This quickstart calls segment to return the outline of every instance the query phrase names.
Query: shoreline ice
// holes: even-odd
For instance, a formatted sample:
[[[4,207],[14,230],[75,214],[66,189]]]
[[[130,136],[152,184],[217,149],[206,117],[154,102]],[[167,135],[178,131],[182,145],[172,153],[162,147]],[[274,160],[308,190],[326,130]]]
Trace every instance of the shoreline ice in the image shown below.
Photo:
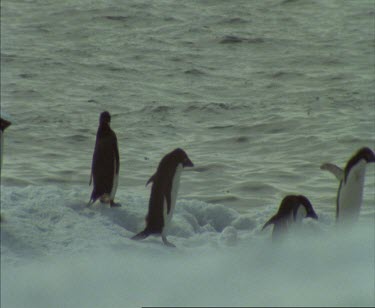
[[[140,243],[129,240],[133,233],[142,228],[148,200],[143,197],[118,194],[123,206],[119,209],[111,209],[99,206],[90,210],[84,207],[85,194],[78,189],[68,190],[51,185],[42,187],[29,186],[24,188],[2,187],[1,202],[6,221],[1,227],[1,302],[3,307],[102,307],[106,306],[117,307],[200,305],[252,306],[269,305],[307,305],[370,306],[374,304],[374,223],[371,219],[363,220],[352,230],[342,234],[335,228],[329,215],[316,211],[324,218],[318,223],[308,220],[303,226],[305,231],[292,235],[281,245],[272,245],[270,232],[261,232],[260,228],[273,209],[267,207],[255,216],[240,213],[220,205],[214,205],[195,200],[178,200],[170,235],[177,248],[170,249],[162,245],[161,239],[154,237]]]

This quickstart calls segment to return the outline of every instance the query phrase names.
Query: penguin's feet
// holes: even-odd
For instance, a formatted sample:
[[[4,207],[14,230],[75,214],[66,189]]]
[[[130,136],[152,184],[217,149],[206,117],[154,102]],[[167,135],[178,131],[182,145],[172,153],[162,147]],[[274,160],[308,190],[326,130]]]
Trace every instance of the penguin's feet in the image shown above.
[[[100,202],[103,203],[110,203],[114,201],[109,199],[111,198],[110,197],[109,194],[105,193],[100,197]]]
[[[110,202],[110,207],[112,208],[116,207],[120,207],[123,206],[119,203],[115,203],[112,199]]]
[[[176,247],[173,243],[169,242],[165,236],[162,236],[163,243],[168,247],[171,247],[176,248]]]
[[[149,235],[145,230],[141,232],[130,238],[133,240],[142,240],[148,237]]]

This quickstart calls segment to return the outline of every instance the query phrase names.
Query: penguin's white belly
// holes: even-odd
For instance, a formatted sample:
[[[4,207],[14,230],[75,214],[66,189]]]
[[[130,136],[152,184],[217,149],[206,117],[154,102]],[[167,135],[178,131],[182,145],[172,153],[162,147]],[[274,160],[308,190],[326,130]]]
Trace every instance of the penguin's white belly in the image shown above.
[[[304,218],[306,217],[307,213],[306,209],[305,208],[305,207],[300,205],[298,208],[295,219],[296,224],[297,223],[301,223]]]
[[[168,208],[166,198],[164,198],[163,208],[163,212],[164,224],[162,234],[166,233],[170,225],[172,218],[176,202],[179,187],[180,181],[180,176],[183,169],[183,168],[182,164],[179,164],[176,169],[174,177],[172,182],[171,193],[171,204],[169,214],[168,212]]]
[[[297,229],[302,219],[299,219],[299,215],[303,215],[298,213],[297,211],[295,218],[293,212],[291,212],[285,219],[284,227],[282,227],[281,226],[280,231],[285,232],[296,232],[292,230],[294,230]]]
[[[285,220],[277,222],[273,227],[272,236],[273,240],[275,240],[281,237],[286,234],[290,226],[290,224],[287,218]]]
[[[114,200],[115,195],[117,190],[118,184],[118,174],[116,172],[116,167],[117,163],[115,158],[114,160],[114,172],[112,188],[110,194],[110,200]]]
[[[351,169],[346,181],[342,180],[339,190],[337,199],[338,205],[338,217],[337,217],[339,221],[354,221],[358,218],[362,202],[363,194],[364,181],[366,162],[363,160]]]

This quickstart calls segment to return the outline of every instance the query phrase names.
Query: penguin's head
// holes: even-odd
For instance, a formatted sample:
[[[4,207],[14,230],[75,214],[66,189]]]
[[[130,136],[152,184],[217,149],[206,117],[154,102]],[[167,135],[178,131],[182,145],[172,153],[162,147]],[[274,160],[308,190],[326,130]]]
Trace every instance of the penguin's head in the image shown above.
[[[347,163],[345,170],[344,182],[346,182],[349,175],[349,174],[354,166],[355,166],[359,163],[371,163],[375,162],[375,155],[373,151],[369,148],[367,147],[362,147],[364,148],[359,149]]]
[[[9,126],[11,125],[11,122],[4,119],[0,117],[0,130],[3,131]]]
[[[100,118],[99,120],[100,124],[109,124],[111,120],[111,117],[109,112],[107,111],[105,111],[100,114]]]
[[[360,149],[355,156],[357,156],[365,160],[366,160],[367,163],[375,162],[375,154],[371,149],[367,147],[364,147]]]
[[[318,219],[318,217],[314,210],[312,205],[308,198],[302,195],[297,196],[298,199],[300,204],[305,207],[306,213],[306,218],[309,217],[313,219],[319,220]]]
[[[193,163],[187,155],[185,151],[180,148],[178,148],[171,152],[171,154],[174,158],[176,160],[177,164],[182,164],[183,167],[193,167],[194,165]]]

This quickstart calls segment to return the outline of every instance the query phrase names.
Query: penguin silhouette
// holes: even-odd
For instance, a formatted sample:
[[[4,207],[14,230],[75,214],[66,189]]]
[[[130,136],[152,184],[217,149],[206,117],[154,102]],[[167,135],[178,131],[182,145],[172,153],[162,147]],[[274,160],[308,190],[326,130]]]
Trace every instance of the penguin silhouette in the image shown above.
[[[160,162],[156,172],[148,181],[146,185],[152,183],[151,195],[150,196],[148,212],[146,219],[146,227],[143,231],[131,238],[135,240],[141,240],[152,234],[160,234],[165,245],[174,247],[174,245],[168,241],[166,237],[168,228],[172,218],[175,206],[179,186],[181,170],[186,167],[193,167],[193,164],[183,149],[178,148],[163,157],[163,158]]]
[[[114,200],[118,184],[118,178],[120,165],[117,138],[115,133],[110,126],[111,117],[108,111],[105,111],[100,114],[99,122],[99,126],[97,131],[95,147],[93,155],[91,172],[90,185],[93,181],[93,188],[90,200],[88,204],[89,205],[93,204],[98,198],[102,202],[109,202],[111,207],[121,206],[120,204],[114,202]]]

